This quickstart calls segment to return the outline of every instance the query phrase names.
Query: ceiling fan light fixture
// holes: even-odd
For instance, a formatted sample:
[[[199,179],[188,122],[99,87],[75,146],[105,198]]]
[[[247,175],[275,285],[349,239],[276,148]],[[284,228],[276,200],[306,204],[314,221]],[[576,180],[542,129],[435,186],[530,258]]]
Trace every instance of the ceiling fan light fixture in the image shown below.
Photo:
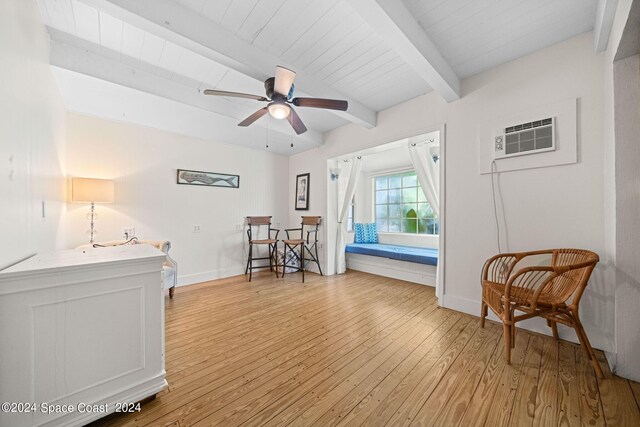
[[[268,107],[269,114],[274,118],[279,120],[287,118],[291,112],[291,108],[285,103],[274,102],[270,104],[269,103]]]

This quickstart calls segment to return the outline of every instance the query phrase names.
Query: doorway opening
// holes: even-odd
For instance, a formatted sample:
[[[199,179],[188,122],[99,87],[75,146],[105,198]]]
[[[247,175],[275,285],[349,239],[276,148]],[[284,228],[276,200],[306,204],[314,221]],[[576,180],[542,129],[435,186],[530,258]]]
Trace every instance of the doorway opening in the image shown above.
[[[436,288],[436,296],[440,299],[444,292],[444,277],[446,237],[445,168],[445,125],[416,135],[399,139],[370,148],[327,159],[327,216],[326,263],[329,274],[340,273],[349,268],[432,286]],[[364,246],[363,252],[358,253],[359,248],[354,244],[355,226],[359,231],[363,227],[355,224],[376,224],[378,245]],[[399,251],[409,255],[394,255]]]

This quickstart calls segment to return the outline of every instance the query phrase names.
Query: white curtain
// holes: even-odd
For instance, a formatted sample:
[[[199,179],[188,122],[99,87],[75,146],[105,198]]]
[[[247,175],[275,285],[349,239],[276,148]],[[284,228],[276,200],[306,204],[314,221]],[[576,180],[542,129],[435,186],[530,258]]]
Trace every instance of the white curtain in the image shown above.
[[[418,180],[427,200],[431,206],[435,214],[439,217],[439,161],[435,160],[431,150],[435,144],[431,143],[417,143],[410,140],[408,146],[410,155]],[[436,282],[440,284],[441,276],[441,264],[439,261],[436,268]],[[440,286],[436,286],[436,297],[440,299],[442,291]]]
[[[336,274],[343,274],[346,270],[345,250],[346,244],[347,224],[348,212],[350,204],[355,192],[358,179],[360,175],[362,167],[362,158],[358,157],[351,162],[352,163],[346,187],[338,185],[338,204],[342,200],[342,205],[339,204],[338,217],[338,225],[336,251]],[[341,180],[346,174],[343,168],[343,174],[337,179]]]
[[[408,147],[413,166],[415,170],[419,183],[423,190],[425,196],[437,217],[439,215],[439,162],[436,162],[431,154],[430,145],[425,143],[416,143],[409,141]]]

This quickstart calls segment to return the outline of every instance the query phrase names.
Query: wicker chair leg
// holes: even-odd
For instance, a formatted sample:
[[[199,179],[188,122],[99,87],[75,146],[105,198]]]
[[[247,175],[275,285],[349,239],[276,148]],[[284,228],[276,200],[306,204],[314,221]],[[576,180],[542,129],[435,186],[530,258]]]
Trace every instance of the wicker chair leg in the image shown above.
[[[485,317],[486,317],[488,313],[488,309],[487,305],[483,300],[481,304],[480,325],[481,329],[485,327]]]
[[[515,348],[516,327],[515,322],[514,321],[511,325],[511,348]],[[513,319],[514,319],[515,315],[515,308],[512,308],[510,311],[510,318]]]
[[[559,340],[558,330],[557,327],[557,323],[548,319],[547,320],[547,325],[552,329],[552,333],[555,340]]]
[[[604,378],[604,374],[597,358],[584,329],[577,313],[573,313],[573,318],[575,325],[574,327],[578,336],[581,346],[584,348],[587,355],[590,359],[598,377],[599,378]]]
[[[504,353],[506,363],[509,365],[511,364],[510,358],[511,354],[511,326],[506,323],[504,323],[504,318],[503,320],[503,336],[505,348],[505,355]]]

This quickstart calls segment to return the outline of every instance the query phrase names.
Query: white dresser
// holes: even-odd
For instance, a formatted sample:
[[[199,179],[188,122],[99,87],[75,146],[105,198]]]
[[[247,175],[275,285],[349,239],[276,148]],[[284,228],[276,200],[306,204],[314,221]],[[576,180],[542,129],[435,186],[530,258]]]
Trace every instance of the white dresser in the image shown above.
[[[0,273],[0,422],[0,426],[65,425],[82,425],[115,411],[121,403],[135,402],[155,394],[166,386],[164,362],[164,294],[161,274],[165,254],[147,244],[80,250],[70,250],[39,254]]]

